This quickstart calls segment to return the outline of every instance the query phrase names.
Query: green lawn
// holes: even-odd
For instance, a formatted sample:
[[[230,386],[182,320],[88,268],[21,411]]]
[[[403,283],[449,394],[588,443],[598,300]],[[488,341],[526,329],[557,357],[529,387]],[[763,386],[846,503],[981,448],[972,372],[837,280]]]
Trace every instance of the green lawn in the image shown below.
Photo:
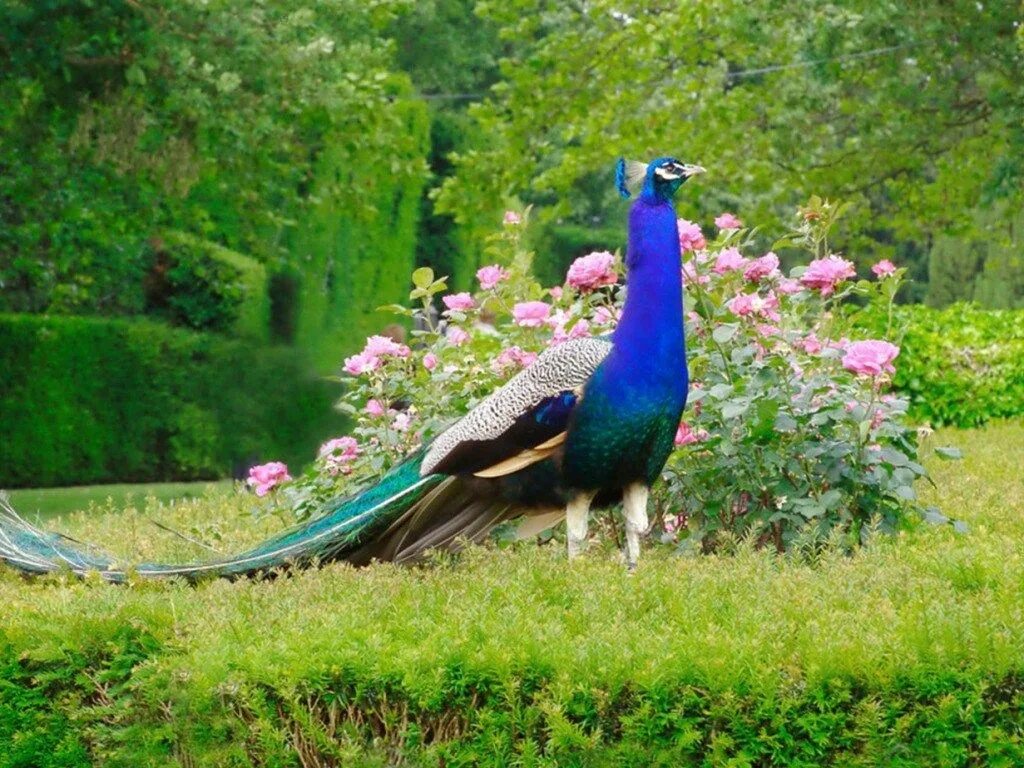
[[[942,433],[932,442],[962,446],[966,459],[950,463],[926,459],[938,487],[921,486],[925,498],[970,526],[967,534],[930,526],[875,541],[852,557],[830,551],[811,563],[741,546],[735,553],[684,559],[650,549],[637,573],[629,576],[608,547],[596,547],[581,562],[567,563],[561,547],[480,548],[424,568],[330,566],[270,580],[215,581],[194,588],[178,583],[142,583],[121,587],[57,576],[28,583],[11,572],[0,577],[0,766],[387,766],[900,766],[1024,766],[1024,473],[1024,424],[997,424],[983,430]],[[76,516],[66,524],[68,533],[144,558],[196,556],[195,548],[147,523],[149,515],[229,551],[263,536],[283,523],[270,516],[252,518],[253,497],[215,493],[199,501],[145,510]]]
[[[124,508],[134,502],[141,502],[150,497],[166,502],[178,499],[191,499],[201,497],[208,489],[231,488],[231,480],[179,483],[119,484],[30,489],[19,489],[10,492],[12,504],[28,520],[46,520],[76,512],[89,510],[91,504],[101,507],[110,504],[117,508]]]

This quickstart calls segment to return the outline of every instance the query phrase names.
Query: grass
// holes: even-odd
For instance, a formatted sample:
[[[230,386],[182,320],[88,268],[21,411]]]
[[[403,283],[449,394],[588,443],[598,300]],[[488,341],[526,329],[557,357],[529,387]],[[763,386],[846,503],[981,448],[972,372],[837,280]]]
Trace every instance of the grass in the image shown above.
[[[12,503],[27,520],[47,520],[77,512],[89,510],[93,506],[104,506],[110,503],[116,508],[130,507],[135,500],[155,499],[159,502],[200,498],[212,488],[231,488],[231,480],[214,481],[136,484],[118,484],[45,488],[17,489],[10,492]]]
[[[1024,759],[1024,448],[1024,424],[996,424],[982,430],[941,434],[934,440],[963,447],[963,462],[928,461],[938,487],[921,489],[926,498],[971,527],[965,535],[930,526],[874,543],[852,557],[830,552],[811,564],[740,546],[730,555],[684,558],[650,550],[636,575],[628,576],[609,549],[599,547],[581,562],[567,563],[560,548],[479,549],[425,568],[330,566],[269,581],[212,582],[193,589],[178,583],[142,583],[124,588],[54,577],[28,583],[10,573],[0,577],[7,688],[0,687],[0,747],[7,715],[8,732],[42,740],[35,754],[57,755],[57,745],[72,745],[97,765],[387,765],[405,762],[420,765],[1019,765]],[[269,516],[253,526],[249,501],[219,491],[202,500],[117,514],[113,507],[70,519],[65,531],[146,557],[195,555],[195,549],[146,523],[149,515],[229,550],[260,538],[283,523]],[[54,689],[44,700],[23,699],[41,680]]]

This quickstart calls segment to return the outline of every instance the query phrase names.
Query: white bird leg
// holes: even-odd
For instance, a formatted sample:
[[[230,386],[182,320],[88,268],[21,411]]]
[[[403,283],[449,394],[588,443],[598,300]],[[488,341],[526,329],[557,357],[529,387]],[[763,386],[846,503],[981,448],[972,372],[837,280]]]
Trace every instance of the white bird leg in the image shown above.
[[[578,557],[585,548],[587,540],[589,508],[595,493],[581,493],[568,503],[566,510],[566,517],[568,548],[568,554],[569,560]]]
[[[626,557],[627,567],[631,570],[636,568],[639,556],[640,548],[639,537],[646,533],[648,526],[647,503],[650,489],[643,483],[635,483],[625,487],[623,495],[623,503],[626,533]]]

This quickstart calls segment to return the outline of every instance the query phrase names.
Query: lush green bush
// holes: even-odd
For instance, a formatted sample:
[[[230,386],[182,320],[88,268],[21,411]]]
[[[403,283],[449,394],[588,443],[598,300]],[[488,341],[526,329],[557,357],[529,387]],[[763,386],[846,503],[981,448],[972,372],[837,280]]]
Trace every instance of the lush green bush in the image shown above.
[[[68,317],[0,315],[0,423],[4,426],[0,448],[0,486],[15,486],[222,477],[236,464],[270,456],[296,462],[310,459],[318,440],[339,426],[331,407],[332,389],[326,382],[315,380],[294,350],[264,347],[170,328],[157,323]]]
[[[375,320],[363,321],[377,305],[398,299],[413,258],[419,194],[425,177],[427,109],[415,96],[408,77],[394,70],[394,49],[384,37],[407,0],[366,3],[245,2],[191,4],[164,0],[148,5],[67,0],[39,3],[16,0],[0,6],[0,58],[5,62],[0,92],[0,311],[135,315],[145,310],[152,245],[162,238],[172,253],[170,302],[156,307],[177,322],[201,330],[242,330],[245,336],[262,338],[267,331],[256,271],[204,241],[217,242],[257,260],[273,273],[280,268],[303,277],[303,306],[294,307],[299,341],[321,369],[331,368]],[[227,274],[240,271],[249,299],[238,304],[241,318],[233,317],[239,284]],[[195,239],[172,234],[176,229],[195,234]]]
[[[970,535],[929,527],[873,542],[851,557],[830,549],[809,560],[741,546],[729,555],[682,558],[652,551],[632,577],[617,562],[611,541],[568,564],[560,547],[481,549],[423,568],[333,566],[270,580],[207,583],[193,588],[179,583],[136,583],[122,588],[55,577],[28,583],[13,574],[0,574],[0,762],[2,768],[274,765],[643,766],[1018,766],[1024,761],[1024,640],[1019,616],[1024,594],[1023,521],[1012,500],[1024,495],[1024,480],[1014,468],[1024,460],[1024,427],[1002,425],[955,435],[967,457],[958,464],[931,464],[939,488],[922,487],[927,502],[954,507],[970,525]],[[99,511],[72,519],[64,530],[76,538],[106,543],[119,555],[164,560],[198,552],[192,545],[151,525],[150,518],[229,551],[252,542],[283,521],[250,515],[252,495],[219,495],[179,505]]]
[[[982,424],[992,419],[1024,415],[1024,310],[984,310],[970,304],[954,304],[940,311],[921,305],[895,307],[892,325],[903,333],[902,350],[894,379],[894,387],[909,398],[911,416],[936,425],[948,424],[964,427]],[[883,311],[864,312],[857,323],[884,330],[889,318]]]
[[[417,166],[426,152],[428,121],[424,106],[408,103],[394,109],[405,120],[405,132],[401,140],[396,138],[386,157],[364,148],[347,146],[345,136],[327,135],[312,177],[312,197],[318,201],[289,231],[287,247],[292,257],[288,275],[297,280],[293,308],[282,307],[280,311],[294,315],[294,343],[307,352],[319,371],[337,373],[344,354],[354,349],[369,334],[376,333],[393,319],[378,310],[381,305],[402,300],[408,292],[408,274],[413,268],[422,179],[392,174],[394,164]],[[339,185],[348,190],[338,194]]]
[[[170,231],[154,245],[154,264],[147,281],[147,311],[164,317],[172,323],[201,331],[227,332],[250,339],[265,340],[269,336],[270,310],[267,274],[262,264],[244,255],[184,232]]]

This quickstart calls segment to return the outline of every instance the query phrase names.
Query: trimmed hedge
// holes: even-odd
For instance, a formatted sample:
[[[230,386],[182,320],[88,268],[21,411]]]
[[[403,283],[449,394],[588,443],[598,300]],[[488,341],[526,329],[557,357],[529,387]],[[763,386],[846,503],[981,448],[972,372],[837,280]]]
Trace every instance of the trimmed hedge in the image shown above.
[[[1024,415],[1024,310],[984,310],[975,305],[959,303],[940,310],[921,305],[908,305],[895,308],[894,327],[905,330],[901,341],[902,351],[896,365],[895,388],[910,398],[912,416],[935,425],[976,426],[993,419]],[[879,333],[885,330],[886,317],[876,311],[865,313],[865,322]]]
[[[167,269],[161,282],[165,292],[157,298],[151,290],[151,297],[160,299],[162,306],[150,308],[167,317],[172,323],[203,331],[223,332],[249,339],[266,341],[269,337],[270,307],[267,272],[264,266],[250,257],[187,233],[169,230],[163,237],[163,253],[167,258]]]
[[[1024,524],[1015,501],[1024,494],[1024,424],[998,424],[981,431],[937,435],[936,445],[955,438],[966,458],[950,465],[926,458],[937,487],[921,485],[922,496],[969,523],[969,535],[931,525],[873,541],[852,556],[834,549],[785,558],[741,543],[731,554],[687,558],[651,546],[633,575],[617,560],[610,526],[582,560],[567,563],[562,546],[474,549],[419,569],[378,564],[360,570],[341,565],[292,572],[277,578],[199,584],[138,582],[122,587],[56,577],[29,581],[0,567],[0,768],[331,766],[759,766],[1014,767],[1024,764],[1024,560],[1019,556]],[[203,500],[74,516],[63,530],[77,539],[102,543],[126,562],[180,560],[196,553],[192,544],[152,527],[151,519],[235,552],[286,523],[272,515],[247,515],[257,502],[251,494],[218,493]]]
[[[318,441],[341,427],[341,418],[332,409],[333,389],[326,381],[316,380],[294,350],[266,347],[170,328],[154,322],[32,315],[0,315],[0,469],[0,486],[8,487],[211,478],[227,476],[235,466],[259,459],[277,459],[298,463],[311,459]]]
[[[335,135],[325,136],[311,184],[311,195],[320,202],[310,208],[287,234],[289,265],[279,286],[289,285],[287,301],[280,291],[274,298],[277,326],[291,326],[294,344],[306,352],[321,373],[339,372],[343,357],[362,347],[365,338],[394,322],[393,314],[377,311],[383,305],[407,301],[415,257],[421,194],[424,179],[392,174],[387,163],[421,165],[428,149],[429,120],[424,105],[411,102],[395,104],[407,127],[401,144],[393,143],[386,163],[382,161],[379,148],[350,146],[351,139]],[[339,184],[348,191],[340,194]]]

